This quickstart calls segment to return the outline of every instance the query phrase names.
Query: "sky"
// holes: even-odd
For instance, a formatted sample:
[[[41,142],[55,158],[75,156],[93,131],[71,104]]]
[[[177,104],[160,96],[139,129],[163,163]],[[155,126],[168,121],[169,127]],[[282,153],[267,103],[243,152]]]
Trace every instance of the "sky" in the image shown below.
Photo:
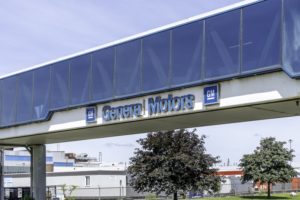
[[[32,66],[68,55],[103,44],[187,18],[239,1],[239,0],[121,0],[87,0],[83,1],[65,0],[53,0],[49,1],[31,0],[26,1],[18,0],[2,1],[0,3],[0,76],[28,68]],[[299,117],[240,123],[205,127],[197,128],[197,133],[207,135],[206,144],[207,152],[220,157],[223,163],[230,159],[231,164],[238,162],[243,154],[251,153],[258,144],[261,138],[272,136],[282,141],[292,140],[292,147],[295,151],[296,156],[295,161],[300,162],[300,137],[299,132],[300,128]],[[84,153],[97,157],[100,151],[104,162],[128,162],[129,158],[133,156],[134,149],[138,147],[136,140],[146,135],[144,134],[126,136],[74,142],[47,145],[47,150],[63,150],[67,152]]]

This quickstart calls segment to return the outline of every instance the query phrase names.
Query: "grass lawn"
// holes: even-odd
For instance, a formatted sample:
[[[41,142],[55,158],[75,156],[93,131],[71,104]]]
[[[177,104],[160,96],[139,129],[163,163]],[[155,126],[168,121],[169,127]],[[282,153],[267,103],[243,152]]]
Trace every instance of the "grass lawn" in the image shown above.
[[[211,198],[201,198],[201,200],[224,200],[222,199],[229,200],[247,200],[254,199],[258,200],[263,199],[268,199],[266,195],[256,195],[258,196],[253,196],[237,197],[227,197]],[[295,197],[290,197],[290,195],[288,194],[272,194],[270,199],[276,199],[278,200],[283,199],[281,200],[287,199],[300,200],[300,193]]]

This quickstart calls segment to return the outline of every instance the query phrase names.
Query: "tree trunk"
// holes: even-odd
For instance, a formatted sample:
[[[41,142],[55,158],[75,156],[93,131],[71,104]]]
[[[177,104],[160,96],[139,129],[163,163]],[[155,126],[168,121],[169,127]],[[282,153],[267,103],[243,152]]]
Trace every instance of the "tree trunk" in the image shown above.
[[[267,187],[268,191],[268,198],[272,197],[271,196],[271,186],[270,188],[271,184],[272,183],[268,182],[268,189]]]
[[[173,200],[178,200],[177,192],[174,192],[173,195]]]

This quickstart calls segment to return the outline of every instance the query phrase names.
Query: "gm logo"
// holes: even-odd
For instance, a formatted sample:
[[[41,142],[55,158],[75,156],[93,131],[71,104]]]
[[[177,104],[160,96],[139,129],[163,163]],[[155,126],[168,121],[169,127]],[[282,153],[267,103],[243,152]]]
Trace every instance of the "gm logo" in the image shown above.
[[[208,105],[217,104],[219,103],[219,89],[218,85],[214,85],[210,86],[204,87],[204,105]]]
[[[91,107],[87,107],[86,110],[86,123],[91,123],[96,122],[97,116],[97,107],[95,106]]]

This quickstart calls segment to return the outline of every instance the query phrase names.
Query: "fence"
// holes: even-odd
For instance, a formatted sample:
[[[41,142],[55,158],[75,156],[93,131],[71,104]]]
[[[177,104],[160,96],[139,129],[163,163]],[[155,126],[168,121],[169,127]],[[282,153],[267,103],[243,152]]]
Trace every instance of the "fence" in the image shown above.
[[[76,199],[94,199],[98,200],[111,199],[133,199],[144,198],[156,194],[146,193],[136,193],[132,187],[110,187],[112,188],[104,187],[85,187],[83,188],[76,188],[70,195],[69,190],[67,193],[69,196],[76,197]],[[183,193],[179,192],[179,196],[187,198],[192,198],[196,196],[200,197],[203,196],[211,196],[248,195],[262,192],[266,192],[266,185],[255,186],[251,183],[241,184],[238,180],[234,180],[230,183],[226,183],[222,184],[220,191],[217,193],[210,195],[205,192],[191,192]],[[300,184],[294,185],[290,183],[278,183],[280,184],[273,185],[271,189],[273,193],[282,193],[294,191],[300,191]],[[56,187],[56,197],[63,197],[63,192],[61,187]],[[164,194],[160,194],[159,198],[172,198]]]
[[[67,196],[75,197],[76,200],[82,199],[89,200],[124,199],[142,199],[146,197],[152,197],[156,194],[146,193],[136,193],[132,187],[76,187],[72,188],[72,186],[47,186],[47,199],[50,200],[57,199],[61,200],[64,199],[64,194]],[[226,182],[222,184],[219,192],[212,195],[209,195],[205,192],[186,192],[188,193],[179,192],[179,196],[186,198],[189,198],[205,196],[218,196],[239,195],[248,195],[252,194],[266,191],[266,185],[255,185],[254,187],[252,183],[241,184],[239,178],[233,178],[229,179],[226,179]],[[273,193],[278,193],[296,191],[300,191],[300,182],[297,178],[298,181],[291,183],[285,183],[273,185],[271,189]],[[24,194],[30,193],[29,192],[29,188],[5,188],[6,199],[20,199],[15,197],[19,196],[21,190],[24,198]],[[162,194],[158,197],[166,199],[172,199],[172,197]]]

